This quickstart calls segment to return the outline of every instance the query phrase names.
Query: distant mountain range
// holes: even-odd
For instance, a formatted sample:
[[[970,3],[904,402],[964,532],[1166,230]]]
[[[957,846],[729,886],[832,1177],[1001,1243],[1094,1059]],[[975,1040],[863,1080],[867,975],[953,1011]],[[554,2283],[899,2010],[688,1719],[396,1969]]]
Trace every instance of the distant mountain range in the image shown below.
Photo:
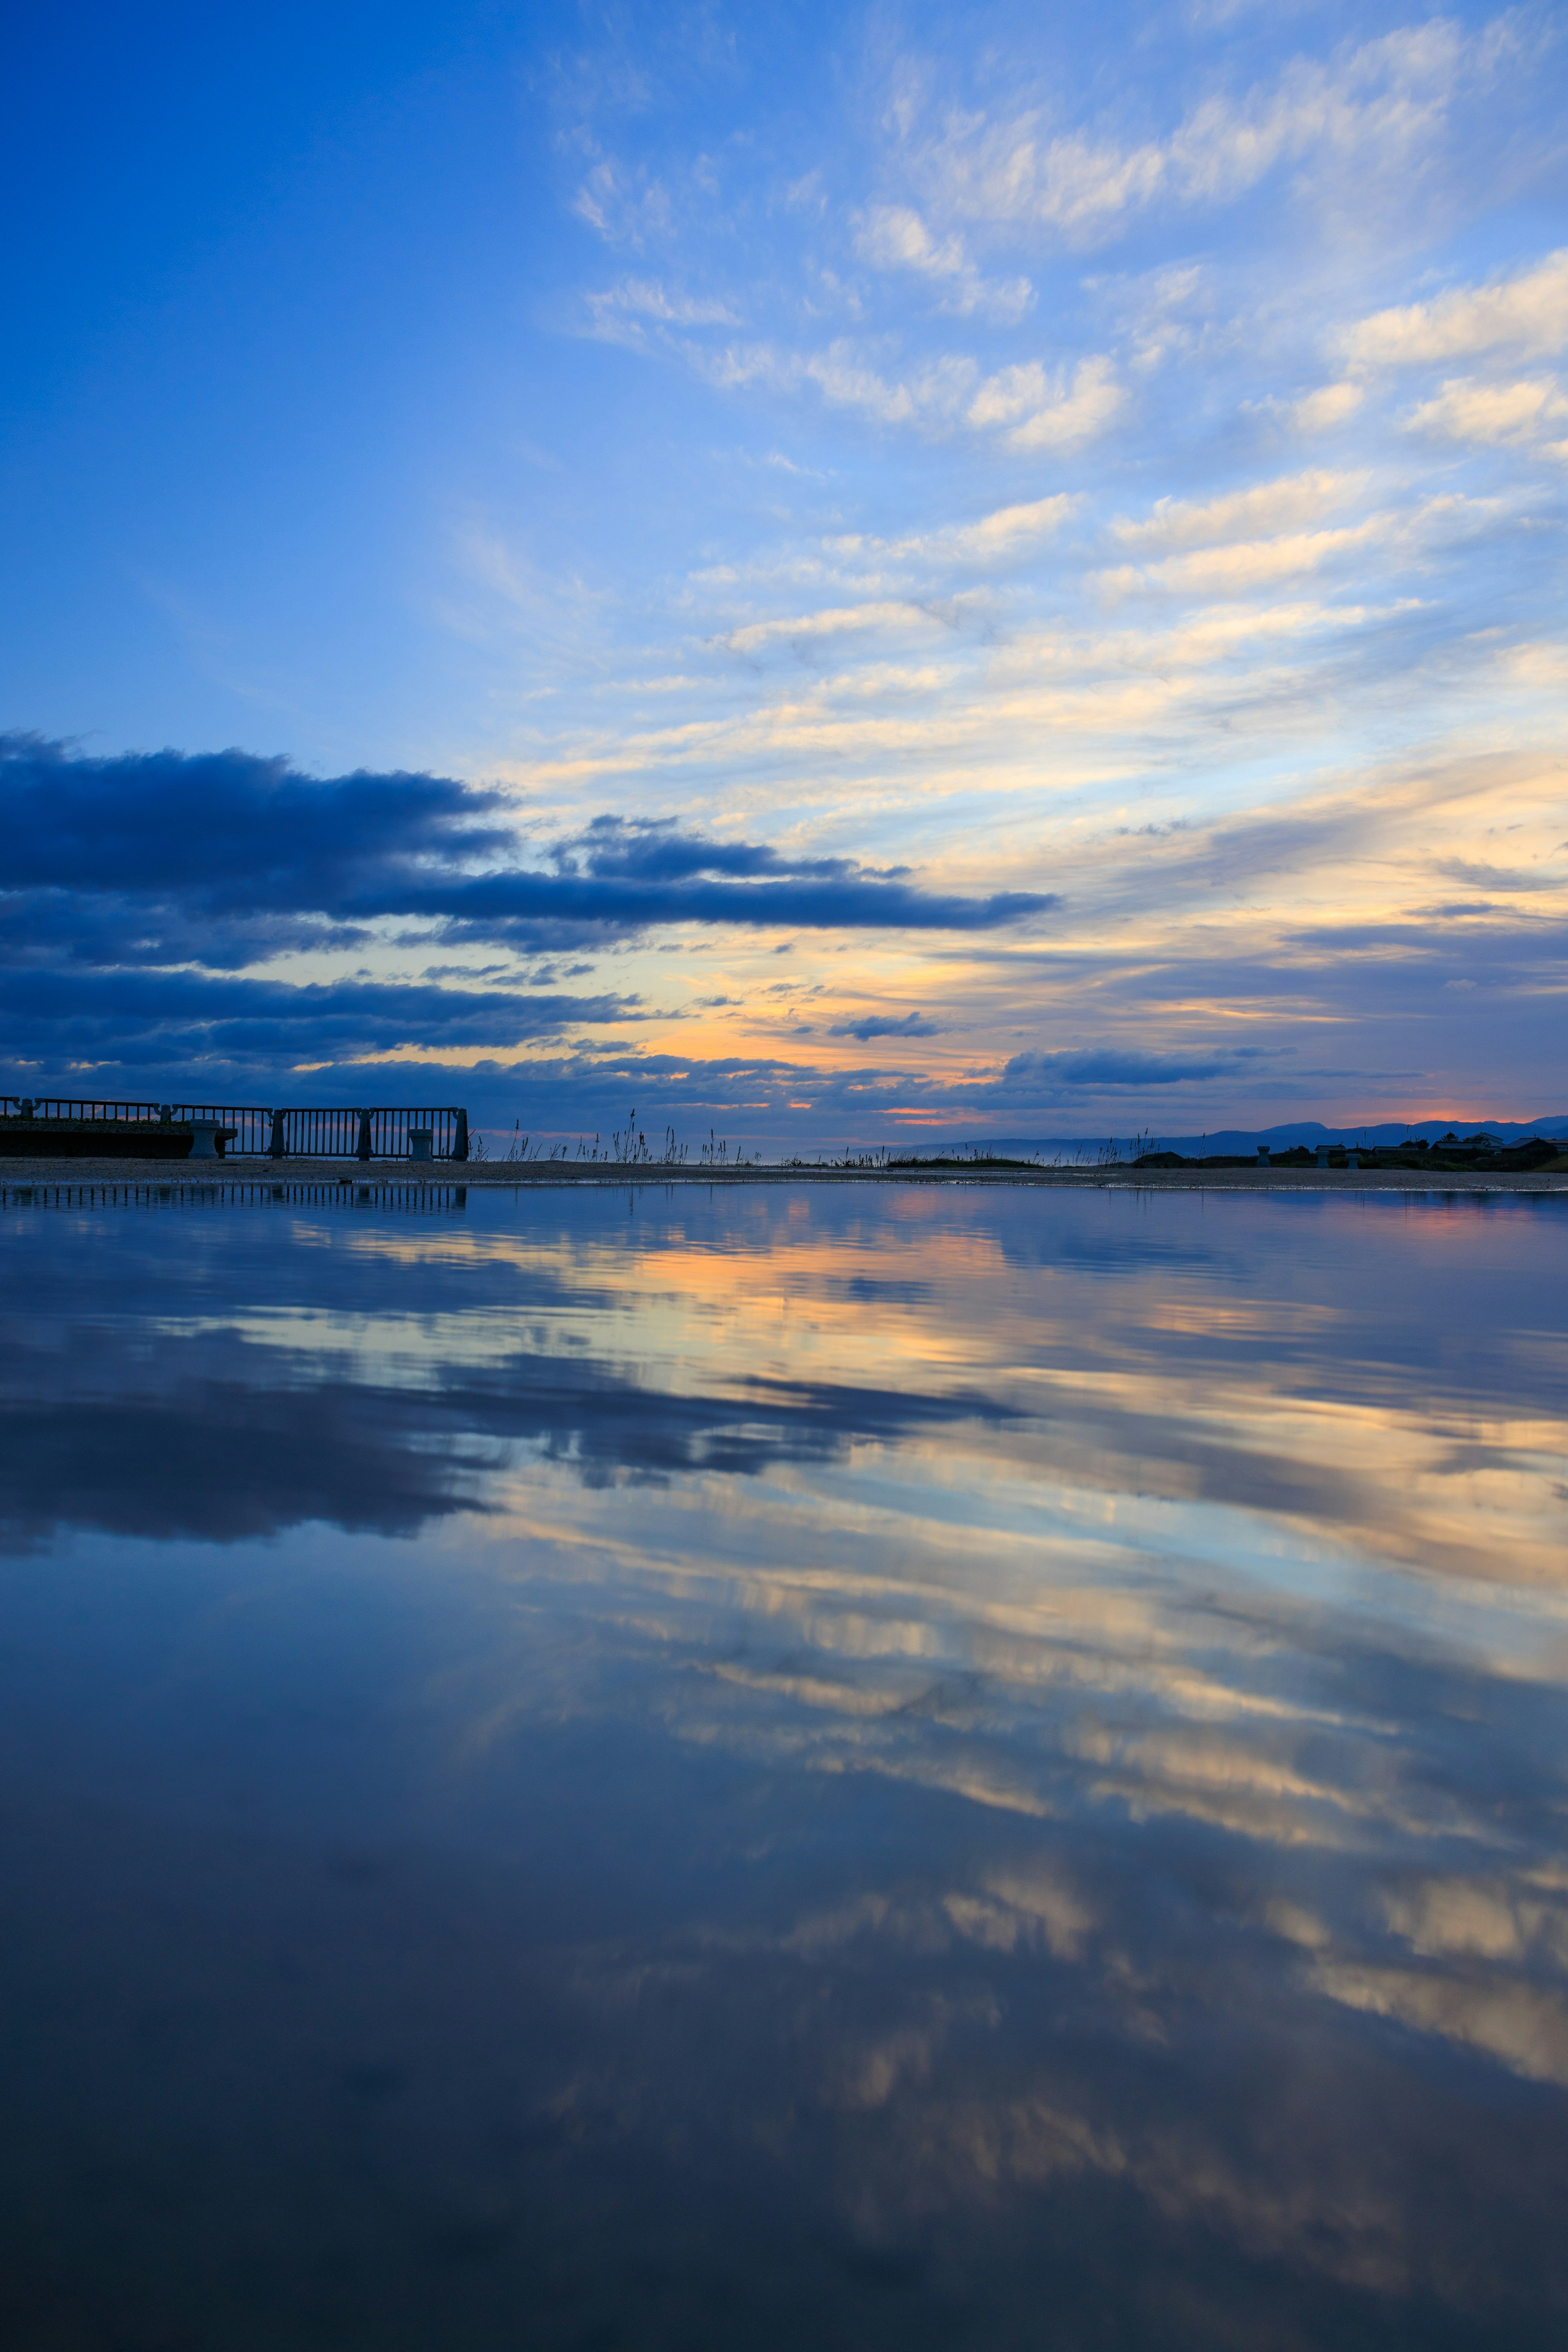
[[[1324,1142],[1392,1146],[1414,1138],[1435,1141],[1449,1132],[1462,1139],[1483,1131],[1507,1143],[1532,1136],[1568,1137],[1568,1112],[1518,1123],[1454,1114],[1427,1119],[1327,1127],[1318,1121],[1294,1121],[1258,1130],[1225,1129],[1200,1134],[1168,1134],[1152,1131],[1139,1149],[1171,1150],[1191,1157],[1253,1153],[1259,1144],[1284,1150],[1300,1143],[1310,1147]],[[898,1150],[924,1157],[950,1150],[1010,1156],[1100,1154],[1109,1139],[1104,1133],[1090,1137],[999,1137],[951,1140],[900,1139]],[[1121,1133],[1113,1139],[1127,1151],[1134,1138]]]

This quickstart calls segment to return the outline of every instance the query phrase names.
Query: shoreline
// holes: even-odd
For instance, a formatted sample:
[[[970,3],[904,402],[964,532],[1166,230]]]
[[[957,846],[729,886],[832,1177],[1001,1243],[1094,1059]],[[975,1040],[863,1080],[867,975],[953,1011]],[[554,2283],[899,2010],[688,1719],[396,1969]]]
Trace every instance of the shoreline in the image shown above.
[[[413,1163],[405,1160],[345,1164],[342,1160],[233,1160],[203,1163],[199,1174],[188,1164],[127,1159],[45,1158],[0,1161],[0,1195],[47,1189],[142,1188],[199,1192],[242,1186],[260,1191],[301,1185],[353,1192],[386,1189],[559,1190],[583,1186],[603,1189],[824,1184],[953,1186],[1156,1192],[1253,1192],[1568,1193],[1568,1170],[1509,1171],[1331,1169],[1135,1170],[1129,1166],[992,1170],[757,1166],[742,1168],[552,1163],[522,1166],[502,1161]]]

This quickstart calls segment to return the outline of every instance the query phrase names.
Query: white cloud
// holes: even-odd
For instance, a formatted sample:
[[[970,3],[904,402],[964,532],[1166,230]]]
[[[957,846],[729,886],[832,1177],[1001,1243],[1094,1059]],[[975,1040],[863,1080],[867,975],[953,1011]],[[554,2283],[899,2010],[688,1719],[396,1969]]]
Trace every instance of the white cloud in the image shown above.
[[[1106,428],[1122,407],[1126,397],[1108,358],[1095,355],[1080,362],[1069,378],[1065,368],[1048,373],[1040,362],[1027,362],[1003,370],[984,382],[966,410],[966,422],[978,430],[1005,426],[1007,445],[1017,451],[1076,446]]]
[[[788,389],[799,382],[802,362],[769,343],[729,344],[715,352],[702,352],[689,346],[688,355],[700,371],[722,389],[744,389],[758,383],[775,389]]]
[[[1568,418],[1568,402],[1552,378],[1543,377],[1498,383],[1464,377],[1445,382],[1436,395],[1415,409],[1405,421],[1407,428],[1447,439],[1496,445],[1532,441],[1543,429]]]
[[[837,542],[847,550],[862,543],[867,551],[897,559],[932,562],[984,562],[1011,556],[1055,533],[1079,501],[1071,494],[1064,493],[1001,509],[972,524],[949,526],[892,541]]]
[[[975,360],[964,354],[943,354],[904,377],[885,375],[861,344],[843,337],[817,353],[794,354],[771,344],[731,345],[716,354],[688,348],[690,362],[723,390],[760,383],[784,391],[812,382],[833,405],[854,409],[882,423],[942,427],[963,420],[977,432],[1003,428],[1008,446],[1020,451],[1076,446],[1105,428],[1124,404],[1125,395],[1108,357],[1089,356],[1072,369],[1047,370],[1037,361],[1004,370],[981,383]]]
[[[955,234],[937,245],[919,215],[909,207],[882,205],[871,207],[858,228],[855,245],[861,257],[879,268],[909,268],[937,278],[959,277],[972,267],[962,238]]]
[[[1559,249],[1531,269],[1479,288],[1458,289],[1431,301],[1384,310],[1357,323],[1342,340],[1351,363],[1363,367],[1417,364],[1467,357],[1506,348],[1526,356],[1557,352],[1568,342],[1568,248]]]
[[[871,207],[858,226],[855,243],[861,257],[880,270],[910,269],[938,283],[942,308],[965,316],[979,311],[1004,323],[1016,322],[1034,304],[1035,291],[1026,277],[994,281],[984,279],[968,254],[962,236],[955,233],[937,241],[919,214],[907,206],[883,205]]]
[[[920,369],[907,380],[889,383],[861,356],[853,344],[843,339],[801,362],[804,374],[819,386],[825,397],[835,404],[860,409],[886,423],[951,420],[967,397],[978,372],[973,360],[958,355],[945,355]]]
[[[1508,650],[1503,656],[1501,666],[1510,684],[1531,690],[1541,690],[1555,694],[1568,687],[1568,652],[1560,642],[1528,642]],[[1568,456],[1568,444],[1564,444],[1563,453]]]
[[[1469,41],[1450,22],[1437,20],[1344,50],[1328,65],[1300,58],[1289,62],[1274,84],[1257,86],[1238,101],[1218,93],[1194,108],[1168,137],[1130,144],[1079,130],[1049,136],[1038,109],[996,123],[981,116],[952,117],[946,133],[916,159],[946,216],[1051,226],[1079,240],[1112,232],[1124,216],[1161,197],[1185,204],[1225,202],[1245,194],[1279,165],[1321,152],[1343,162],[1393,163],[1438,128],[1463,71],[1472,82],[1483,75],[1507,37],[1493,27]]]
[[[783,351],[773,344],[730,345],[715,354],[689,346],[687,356],[700,372],[723,390],[743,389],[758,383],[781,392],[797,389],[803,383],[813,383],[832,404],[855,409],[885,424],[952,421],[972,392],[978,371],[972,359],[949,354],[931,362],[906,380],[889,379],[868,359],[862,347],[848,339],[839,339],[822,352],[804,355]]]
[[[1351,380],[1342,380],[1321,387],[1286,405],[1284,414],[1299,431],[1309,433],[1330,429],[1344,422],[1361,407],[1364,397],[1363,387]]]
[[[1016,636],[994,663],[993,677],[1005,683],[1042,677],[1083,681],[1141,674],[1155,677],[1182,692],[1182,681],[1194,673],[1232,662],[1253,648],[1285,651],[1331,634],[1357,630],[1399,608],[1299,601],[1274,604],[1231,603],[1194,608],[1173,622],[1104,632],[1066,627]],[[1140,583],[1142,575],[1130,572],[1122,577]]]
[[[959,567],[982,572],[1007,565],[1044,545],[1083,502],[1077,493],[1058,493],[1039,499],[1008,505],[971,521],[943,524],[889,539],[864,532],[833,534],[821,540],[811,551],[796,547],[774,558],[740,567],[732,565],[702,566],[689,576],[700,592],[729,592],[744,583],[775,589],[837,584],[868,596],[886,594],[913,573],[937,577]]]
[[[1162,499],[1142,520],[1120,520],[1111,526],[1114,535],[1124,546],[1134,549],[1178,550],[1249,539],[1314,520],[1356,496],[1366,486],[1366,475],[1314,470],[1258,485],[1203,503]]]
[[[668,229],[671,209],[665,188],[644,171],[629,172],[614,159],[605,156],[594,165],[576,192],[572,209],[609,243],[640,247],[646,236]]]
[[[822,541],[822,560],[792,565],[795,577],[842,578],[869,590],[912,572],[940,577],[956,568],[984,572],[1013,563],[1053,537],[1082,501],[1075,493],[1059,493],[1037,500],[1008,505],[969,523],[947,524],[890,539],[860,533],[837,534]]]
[[[1123,566],[1100,574],[1100,585],[1110,593],[1153,588],[1229,597],[1285,579],[1314,572],[1328,562],[1386,533],[1386,519],[1373,516],[1357,525],[1336,530],[1286,534],[1266,540],[1210,547],[1144,568]]]
[[[1172,173],[1188,199],[1223,200],[1247,192],[1280,162],[1302,158],[1317,148],[1346,156],[1371,153],[1384,162],[1409,149],[1440,122],[1467,53],[1476,51],[1451,23],[1438,19],[1364,44],[1324,67],[1306,59],[1292,60],[1272,91],[1257,87],[1238,107],[1222,97],[1204,102],[1182,125],[1171,142]]]
[[[1194,352],[1205,331],[1212,296],[1212,272],[1201,264],[1183,263],[1152,272],[1131,282],[1126,290],[1132,299],[1125,309],[1124,329],[1131,365],[1143,371],[1153,369],[1173,354]]]
[[[881,602],[851,607],[829,609],[797,616],[780,618],[742,626],[727,634],[721,642],[731,651],[753,652],[769,644],[822,638],[893,626],[934,625],[933,616],[920,606],[902,602]]]
[[[827,199],[820,170],[813,169],[788,185],[784,192],[784,201],[791,207],[819,215],[826,211]]]
[[[722,301],[671,293],[660,281],[628,278],[605,291],[586,295],[587,305],[596,320],[606,320],[616,313],[668,325],[737,324],[735,314]]]

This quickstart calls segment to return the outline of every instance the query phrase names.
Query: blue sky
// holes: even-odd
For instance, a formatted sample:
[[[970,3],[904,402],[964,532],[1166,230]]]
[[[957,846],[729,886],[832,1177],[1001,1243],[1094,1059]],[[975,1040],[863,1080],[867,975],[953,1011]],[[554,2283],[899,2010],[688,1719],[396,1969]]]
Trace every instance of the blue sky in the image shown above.
[[[1144,9],[371,7],[39,11],[14,36],[7,214],[0,706],[11,845],[1,967],[13,1087],[229,1100],[465,1098],[492,1125],[590,1133],[637,1103],[644,1123],[803,1143],[925,1132],[1060,1134],[1561,1109],[1568,872],[1562,544],[1568,443],[1563,45],[1556,12],[1202,5]]]

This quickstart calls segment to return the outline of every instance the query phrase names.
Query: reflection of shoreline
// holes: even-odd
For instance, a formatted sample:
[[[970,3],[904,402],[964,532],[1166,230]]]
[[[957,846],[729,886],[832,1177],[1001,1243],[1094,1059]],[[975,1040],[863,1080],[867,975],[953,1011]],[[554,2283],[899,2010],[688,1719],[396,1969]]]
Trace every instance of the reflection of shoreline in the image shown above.
[[[467,1184],[373,1178],[299,1179],[149,1176],[142,1168],[132,1174],[129,1163],[90,1163],[85,1179],[78,1168],[68,1175],[58,1170],[27,1181],[0,1183],[0,1207],[89,1208],[167,1202],[176,1199],[234,1205],[343,1206],[372,1202],[379,1208],[460,1212],[466,1205]]]
[[[144,1160],[41,1159],[19,1163],[0,1181],[0,1201],[57,1186],[76,1192],[130,1187],[141,1192],[198,1191],[264,1199],[283,1191],[290,1199],[370,1189],[377,1197],[458,1195],[471,1188],[532,1190],[847,1186],[1272,1193],[1391,1192],[1413,1195],[1568,1193],[1568,1171],[1468,1171],[1428,1174],[1415,1169],[1141,1170],[1125,1167],[986,1170],[759,1166],[742,1168],[554,1163],[523,1166],[501,1160],[466,1162],[460,1180],[412,1178],[406,1160],[346,1167],[342,1160],[290,1160],[287,1177],[273,1175],[273,1161],[224,1162],[227,1174],[150,1176]]]

